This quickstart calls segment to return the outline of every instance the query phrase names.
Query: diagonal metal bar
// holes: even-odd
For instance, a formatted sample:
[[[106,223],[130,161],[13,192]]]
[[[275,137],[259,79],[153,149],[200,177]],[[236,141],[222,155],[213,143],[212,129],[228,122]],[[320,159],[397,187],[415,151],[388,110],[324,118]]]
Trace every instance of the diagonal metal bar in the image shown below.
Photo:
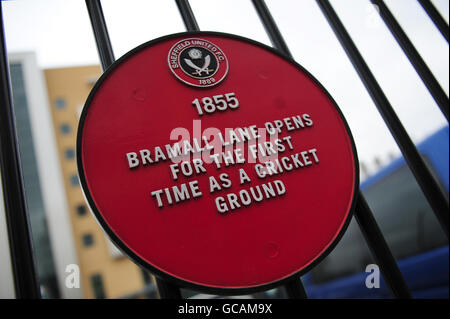
[[[412,298],[409,290],[390,250],[380,230],[366,201],[361,192],[360,191],[355,210],[355,218],[376,261],[382,273],[384,279],[393,296],[397,298],[406,299]]]
[[[428,201],[448,238],[449,214],[449,204],[448,199],[429,169],[397,116],[390,103],[357,48],[350,36],[330,4],[328,0],[315,0],[318,4],[329,23],[366,88],[394,138],[398,145],[406,161]]]
[[[5,37],[4,34],[2,4],[0,3],[0,114],[0,162],[1,174],[5,211],[14,281],[16,298],[21,299],[37,299],[41,298],[36,264],[33,253],[33,246],[31,236],[31,231],[28,214],[23,182],[23,178],[17,138],[17,130],[15,124],[15,118],[13,106]]]
[[[251,0],[267,33],[270,39],[273,46],[282,52],[287,56],[292,57],[291,53],[282,36],[264,0]]]
[[[432,3],[430,0],[418,0],[420,4],[426,12],[440,32],[445,39],[449,42],[449,26],[446,22],[442,16]]]
[[[447,120],[449,122],[449,99],[444,91],[412,43],[384,2],[381,0],[370,0],[376,6],[381,17],[413,66],[432,96]]]
[[[284,285],[287,294],[290,299],[307,299],[307,295],[304,287],[300,277],[298,276],[297,276],[291,280]]]
[[[287,56],[292,58],[292,56],[287,45],[286,44],[268,8],[263,0],[251,0],[265,29],[272,43],[272,45]],[[300,277],[296,277],[284,285],[287,294],[290,299],[306,299],[307,295],[304,287]]]
[[[164,280],[155,277],[156,284],[159,292],[160,299],[182,299],[180,288]]]
[[[88,11],[89,16],[93,30],[96,43],[103,71],[106,70],[115,60],[113,51],[106,24],[101,5],[100,0],[86,0],[86,4]]]
[[[182,18],[186,28],[189,31],[198,31],[200,30],[192,10],[188,0],[175,0]]]
[[[394,297],[405,298],[411,297],[410,296],[409,292],[400,273],[393,257],[387,245],[381,232],[375,222],[370,210],[366,204],[366,210],[359,209],[360,213],[356,213],[358,219],[361,221],[360,226],[364,234],[373,235],[371,238],[367,239],[370,247],[372,247],[372,252],[374,255],[382,270],[383,275]],[[293,291],[292,287],[295,283],[288,283],[285,287],[288,293],[294,298],[306,298],[306,293],[300,281],[299,289]],[[362,195],[360,193],[357,205],[364,207],[365,201]],[[383,245],[376,245],[377,240],[385,244]],[[259,1],[251,0],[255,2],[261,2]],[[283,51],[282,47],[278,48]],[[268,11],[267,14],[271,14]]]
[[[115,60],[103,13],[100,0],[86,0],[86,4],[93,29],[97,47],[103,71],[106,70]],[[159,293],[162,298],[181,299],[180,289],[167,282],[157,279],[157,284]]]
[[[194,15],[189,4],[188,0],[176,0],[179,10],[185,24],[187,31],[200,31],[198,26]],[[290,281],[284,286],[288,295],[288,297],[293,299],[306,298],[306,293],[300,278],[295,278]],[[278,30],[272,18],[273,25],[270,27],[277,29],[278,35],[274,34],[274,38],[277,44],[284,43]],[[253,3],[260,2],[258,5],[262,5],[265,7],[266,13],[271,18],[270,14],[265,4],[261,1],[253,1]],[[285,43],[282,52],[290,56],[290,53]]]

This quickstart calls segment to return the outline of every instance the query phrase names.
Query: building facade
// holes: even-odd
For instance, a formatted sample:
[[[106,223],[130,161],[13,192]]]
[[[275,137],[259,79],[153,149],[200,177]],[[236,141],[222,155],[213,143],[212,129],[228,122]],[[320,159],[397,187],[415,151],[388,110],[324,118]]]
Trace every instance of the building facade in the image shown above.
[[[16,125],[26,198],[32,233],[33,246],[42,297],[47,298],[125,298],[156,297],[152,276],[145,272],[123,255],[107,238],[91,214],[83,196],[78,180],[75,153],[76,134],[79,117],[85,100],[94,83],[101,73],[100,67],[95,66],[54,69],[42,71],[37,66],[35,54],[31,52],[10,54],[9,60]],[[79,269],[80,287],[69,286],[67,281],[74,267]],[[1,297],[14,296],[12,284],[2,280]],[[10,264],[5,255],[1,274],[11,274]],[[0,220],[2,227],[6,227],[4,221]]]
[[[82,296],[79,289],[68,289],[65,284],[66,266],[78,263],[74,245],[60,171],[50,112],[48,107],[47,96],[44,78],[42,72],[37,66],[35,55],[31,52],[9,54],[9,60],[12,88],[12,94],[18,138],[19,152],[21,160],[25,192],[30,220],[34,250],[42,296],[49,298],[78,298]]]
[[[76,136],[79,117],[86,99],[95,82],[101,74],[100,66],[83,66],[66,68],[48,69],[44,71],[53,123],[61,169],[65,189],[76,250],[79,262],[83,294],[85,298],[104,298],[139,297],[141,291],[143,296],[154,296],[148,288],[153,285],[151,277],[122,254],[105,235],[90,212],[78,180],[76,160]]]

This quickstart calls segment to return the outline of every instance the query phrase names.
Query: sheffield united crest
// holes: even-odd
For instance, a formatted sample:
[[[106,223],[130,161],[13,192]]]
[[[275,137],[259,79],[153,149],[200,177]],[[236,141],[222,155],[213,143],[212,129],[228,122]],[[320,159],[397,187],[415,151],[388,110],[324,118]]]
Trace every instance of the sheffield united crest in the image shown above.
[[[176,77],[183,82],[189,85],[197,87],[210,87],[218,84],[227,76],[229,66],[227,58],[221,49],[210,41],[198,38],[188,38],[180,41],[173,45],[169,52],[168,59],[169,67]]]

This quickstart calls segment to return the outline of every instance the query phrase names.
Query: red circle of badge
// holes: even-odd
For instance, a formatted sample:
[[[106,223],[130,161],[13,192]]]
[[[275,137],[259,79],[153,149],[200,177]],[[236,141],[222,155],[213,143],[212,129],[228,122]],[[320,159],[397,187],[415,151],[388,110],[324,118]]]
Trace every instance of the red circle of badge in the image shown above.
[[[211,293],[243,294],[271,288],[308,271],[331,251],[342,236],[349,223],[355,203],[359,180],[357,155],[351,133],[341,112],[327,91],[301,66],[267,46],[238,36],[213,32],[191,32],[171,35],[145,43],[120,58],[99,79],[88,98],[80,119],[77,141],[77,161],[80,181],[92,211],[102,227],[116,245],[136,262],[159,276],[183,286]],[[193,81],[199,81],[207,72],[217,80],[214,85],[201,88],[184,83],[179,77],[183,74]],[[183,70],[179,67],[174,75],[173,66],[180,61],[180,54],[196,66]],[[219,51],[227,58],[214,64],[212,54]],[[175,58],[171,61],[172,52],[178,48]]]
[[[215,44],[207,40],[200,38],[187,38],[175,43],[169,51],[168,56],[168,63],[170,69],[179,80],[189,85],[197,87],[210,87],[219,84],[226,76],[228,72],[228,61],[226,56],[222,50]]]

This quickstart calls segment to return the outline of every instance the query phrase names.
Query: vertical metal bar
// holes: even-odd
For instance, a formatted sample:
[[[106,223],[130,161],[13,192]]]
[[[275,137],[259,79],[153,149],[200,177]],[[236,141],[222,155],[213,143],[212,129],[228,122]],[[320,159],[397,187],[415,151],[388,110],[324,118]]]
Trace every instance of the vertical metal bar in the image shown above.
[[[378,11],[383,20],[413,66],[432,96],[446,118],[449,122],[449,99],[444,91],[410,40],[386,5],[383,0],[370,0],[374,5],[378,7]]]
[[[111,43],[108,32],[101,5],[100,0],[86,0],[86,4],[94,34],[98,51],[100,58],[102,69],[105,70],[115,61],[114,55]]]
[[[34,260],[30,226],[23,183],[22,173],[17,140],[17,132],[15,124],[15,119],[9,75],[9,69],[4,32],[3,19],[2,4],[0,4],[0,104],[0,162],[4,199],[12,266],[14,275],[14,279],[16,298],[25,298],[36,299],[41,298],[35,260]]]
[[[159,278],[155,277],[156,284],[159,293],[160,299],[182,299],[180,288],[168,282]]]
[[[376,261],[382,273],[386,283],[391,292],[392,295],[397,298],[408,299],[412,298],[409,290],[398,267],[394,258],[384,238],[362,193],[359,193],[355,211],[355,218]]]
[[[198,25],[188,0],[175,0],[181,15],[186,28],[189,31],[200,31],[200,29]]]
[[[307,295],[305,289],[301,280],[299,276],[298,276],[293,279],[285,284],[284,287],[289,298],[292,299],[307,299]]]
[[[373,100],[400,149],[405,159],[427,199],[448,238],[449,214],[449,203],[445,194],[426,165],[424,160],[419,153],[396,114],[387,98],[346,30],[328,0],[315,0],[318,4],[336,35]]]
[[[200,30],[194,15],[188,0],[175,0],[181,16],[185,25],[187,31],[200,31]],[[168,282],[158,278],[156,278],[156,282],[160,296],[161,298],[166,299],[182,299],[180,288]]]
[[[86,3],[90,18],[102,67],[105,71],[115,60],[110,39],[108,33],[101,5],[100,0],[86,0]],[[172,285],[161,280],[157,279],[157,285],[161,298],[167,298],[178,299],[182,297],[179,288]]]
[[[272,41],[273,45],[285,54],[291,57],[289,50],[282,37],[268,9],[263,1],[253,1],[256,8]],[[188,31],[200,31],[190,6],[188,0],[176,0],[179,10]],[[306,298],[306,293],[300,278],[296,278],[286,284],[285,288],[289,298],[297,299],[300,298]],[[271,25],[266,26],[266,22]]]
[[[287,45],[284,40],[268,8],[263,0],[251,0],[265,29],[271,41],[273,46],[287,56],[292,58],[292,56]],[[306,299],[307,295],[304,287],[300,277],[297,277],[292,280],[286,284],[284,286],[288,296],[291,299]]]
[[[292,57],[288,47],[285,42],[264,0],[251,0],[267,33],[270,39],[273,46],[282,52],[287,56]]]
[[[431,19],[442,35],[449,43],[449,26],[430,0],[418,0],[421,5]]]

